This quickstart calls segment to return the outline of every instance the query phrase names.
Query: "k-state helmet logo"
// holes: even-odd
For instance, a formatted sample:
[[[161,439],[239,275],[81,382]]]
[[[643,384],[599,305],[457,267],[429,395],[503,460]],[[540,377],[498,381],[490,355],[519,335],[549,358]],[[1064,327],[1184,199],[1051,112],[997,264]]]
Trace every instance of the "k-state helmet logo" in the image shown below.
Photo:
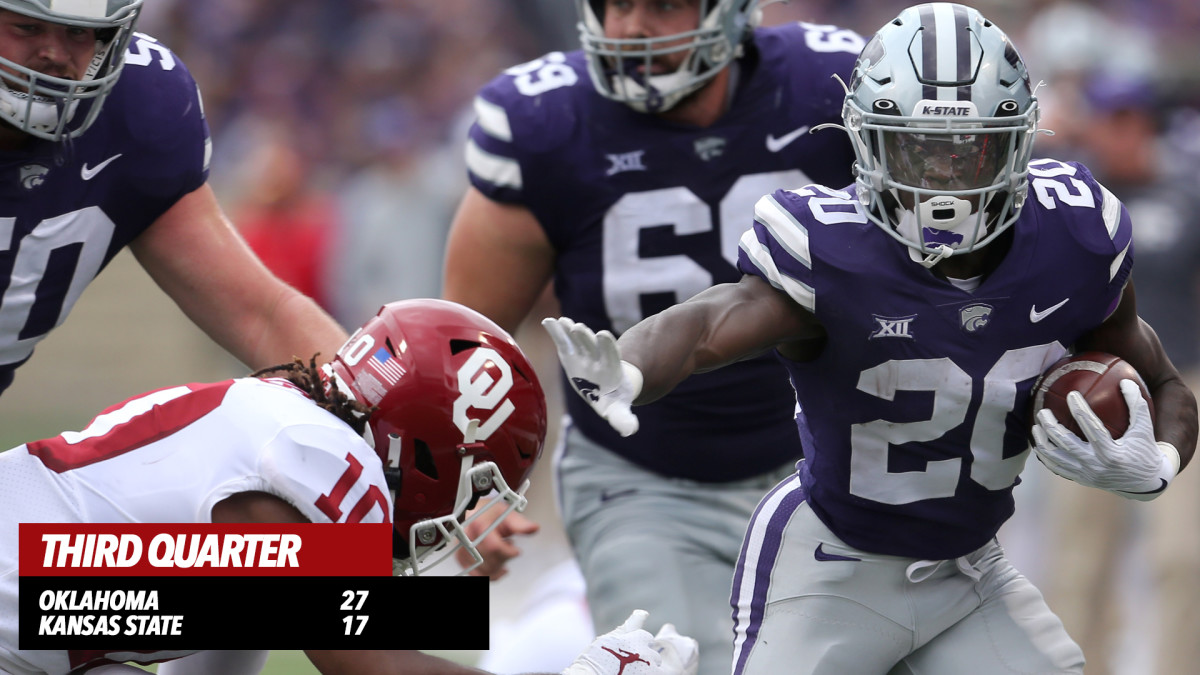
[[[973,101],[944,101],[924,99],[916,103],[913,112],[913,116],[924,117],[978,117],[978,111]]]

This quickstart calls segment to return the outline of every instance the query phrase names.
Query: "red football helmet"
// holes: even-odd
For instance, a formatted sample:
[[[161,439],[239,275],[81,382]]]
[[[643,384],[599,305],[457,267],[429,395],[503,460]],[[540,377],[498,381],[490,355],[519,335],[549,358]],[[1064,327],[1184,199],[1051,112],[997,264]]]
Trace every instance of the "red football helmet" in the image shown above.
[[[513,510],[524,510],[529,477],[543,449],[547,428],[547,410],[544,392],[530,362],[508,333],[479,313],[458,304],[442,300],[422,299],[388,303],[344,343],[325,371],[341,391],[374,408],[364,436],[381,458],[394,499],[394,556],[398,573],[417,575],[452,555],[460,546],[468,550],[478,565],[482,560],[475,545]],[[495,490],[498,494],[488,507],[506,509],[487,531],[470,540],[459,520],[481,497]],[[433,551],[443,551],[436,559],[426,562]]]

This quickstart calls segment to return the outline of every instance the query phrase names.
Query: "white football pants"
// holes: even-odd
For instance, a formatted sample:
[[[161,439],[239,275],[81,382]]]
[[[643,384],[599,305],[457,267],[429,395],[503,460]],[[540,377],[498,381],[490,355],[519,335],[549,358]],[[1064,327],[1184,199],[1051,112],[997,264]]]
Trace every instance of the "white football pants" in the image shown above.
[[[1044,601],[1040,592],[1008,562],[1001,547],[994,541],[960,559],[929,561],[868,553],[846,545],[821,522],[803,498],[798,478],[789,478],[768,496],[752,521],[735,579],[734,600],[737,605],[734,675],[990,675],[1083,673],[1084,656]]]

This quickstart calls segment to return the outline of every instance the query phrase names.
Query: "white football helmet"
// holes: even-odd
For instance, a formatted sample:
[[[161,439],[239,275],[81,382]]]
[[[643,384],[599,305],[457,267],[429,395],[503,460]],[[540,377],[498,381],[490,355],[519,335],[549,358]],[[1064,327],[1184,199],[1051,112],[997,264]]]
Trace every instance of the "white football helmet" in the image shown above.
[[[908,8],[877,32],[858,57],[843,109],[843,120],[856,152],[856,192],[870,219],[907,246],[913,259],[928,267],[953,254],[976,250],[992,241],[1015,221],[1027,195],[1027,175],[1038,118],[1038,104],[1024,64],[1006,34],[972,7],[949,3],[929,3]]]
[[[94,29],[96,33],[95,55],[81,79],[67,79],[44,74],[0,56],[0,117],[25,132],[43,139],[58,141],[79,136],[93,123],[105,99],[117,81],[143,0],[0,0],[0,8],[40,20],[80,28]]]
[[[742,44],[749,38],[761,19],[759,0],[700,0],[700,19],[697,29],[660,37],[612,39],[606,37],[603,23],[605,0],[576,0],[581,20],[578,25],[583,49],[587,57],[589,73],[596,89],[604,97],[622,102],[641,112],[662,112],[670,109],[689,94],[697,90],[742,53]],[[654,58],[685,51],[688,56],[674,72],[649,76]]]

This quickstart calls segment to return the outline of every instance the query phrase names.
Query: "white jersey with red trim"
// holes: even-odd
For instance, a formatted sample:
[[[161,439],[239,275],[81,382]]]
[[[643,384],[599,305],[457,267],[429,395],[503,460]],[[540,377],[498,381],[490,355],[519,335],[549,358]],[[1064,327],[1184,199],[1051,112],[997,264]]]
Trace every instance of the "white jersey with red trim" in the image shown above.
[[[0,452],[0,673],[64,673],[83,664],[66,651],[18,652],[18,524],[22,522],[90,523],[208,523],[213,505],[236,493],[254,491],[270,493],[290,503],[312,522],[391,522],[392,505],[380,460],[363,438],[284,379],[245,379],[165,388],[130,399],[99,414],[85,429]],[[142,663],[180,655],[173,653],[137,655]],[[90,651],[89,662],[103,662],[103,655]]]

